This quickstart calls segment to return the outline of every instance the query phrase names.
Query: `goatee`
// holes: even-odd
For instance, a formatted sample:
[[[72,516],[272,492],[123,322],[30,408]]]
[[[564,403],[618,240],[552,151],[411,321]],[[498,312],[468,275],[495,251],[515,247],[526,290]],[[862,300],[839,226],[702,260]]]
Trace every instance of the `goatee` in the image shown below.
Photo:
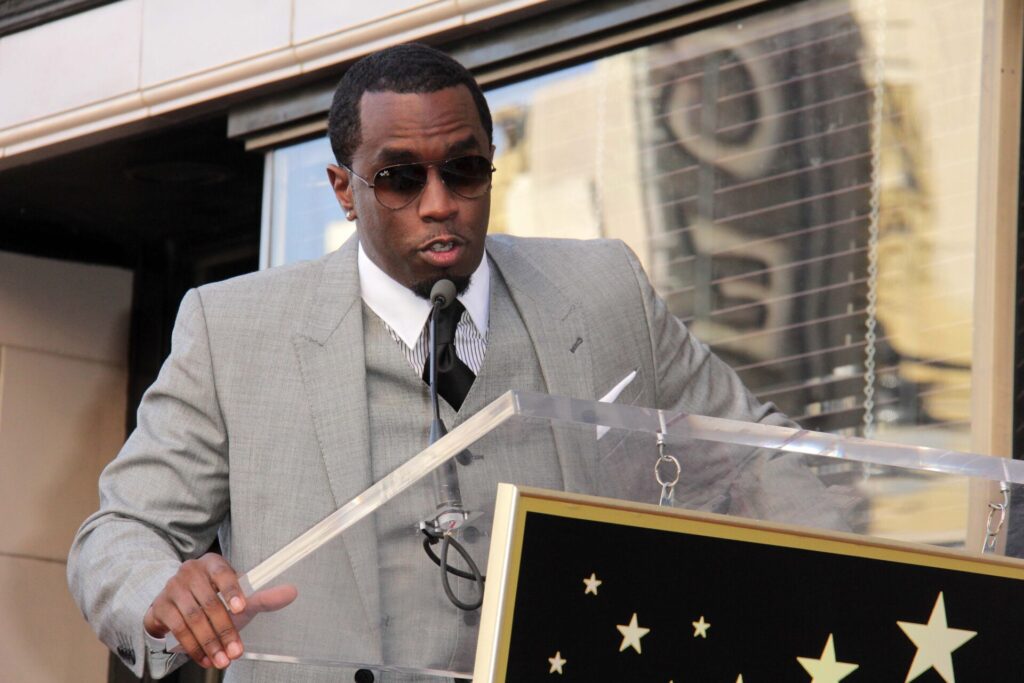
[[[415,283],[410,289],[419,297],[429,301],[431,291],[434,285],[439,281],[443,279],[449,279],[455,286],[457,295],[463,294],[470,284],[471,274],[464,276],[454,276],[440,277]]]

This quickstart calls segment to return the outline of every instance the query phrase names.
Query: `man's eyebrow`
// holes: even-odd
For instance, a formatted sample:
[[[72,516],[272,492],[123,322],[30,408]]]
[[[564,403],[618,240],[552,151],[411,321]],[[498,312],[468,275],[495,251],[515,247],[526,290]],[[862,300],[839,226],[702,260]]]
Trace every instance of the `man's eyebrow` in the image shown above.
[[[383,147],[375,156],[375,163],[384,166],[422,161],[440,161],[433,159],[422,159],[409,149]],[[480,152],[478,140],[472,135],[468,136],[449,145],[446,149],[445,158],[451,158],[471,151]]]
[[[450,158],[468,151],[480,151],[479,145],[477,139],[471,135],[454,143],[447,148],[446,157]]]
[[[385,166],[389,165],[413,162],[418,161],[417,157],[412,151],[405,149],[397,149],[384,147],[376,155],[376,162]]]

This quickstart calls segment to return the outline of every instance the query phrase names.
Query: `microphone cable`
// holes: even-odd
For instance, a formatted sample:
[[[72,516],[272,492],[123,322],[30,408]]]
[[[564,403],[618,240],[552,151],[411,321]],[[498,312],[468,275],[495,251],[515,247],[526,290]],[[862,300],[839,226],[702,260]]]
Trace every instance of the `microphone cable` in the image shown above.
[[[423,547],[427,555],[441,570],[441,580],[444,591],[450,602],[458,608],[468,612],[478,609],[482,604],[484,595],[484,585],[486,579],[465,547],[454,538],[451,533],[442,534],[440,538],[424,530],[425,538],[423,542]],[[461,578],[472,580],[477,587],[477,598],[471,602],[462,602],[454,593],[451,587],[449,574]],[[464,560],[470,571],[464,571],[448,565],[448,547],[454,547]],[[434,553],[432,546],[441,541],[440,555]]]

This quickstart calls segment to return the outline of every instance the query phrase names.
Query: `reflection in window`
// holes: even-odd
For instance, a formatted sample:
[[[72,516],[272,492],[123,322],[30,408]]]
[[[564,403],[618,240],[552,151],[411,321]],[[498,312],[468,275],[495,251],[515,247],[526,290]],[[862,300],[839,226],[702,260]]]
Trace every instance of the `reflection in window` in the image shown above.
[[[932,444],[965,447],[961,436],[969,427],[970,305],[972,295],[973,223],[981,10],[974,2],[949,2],[950,19],[905,9],[906,17],[888,15],[873,4],[814,2],[656,44],[563,73],[489,93],[500,132],[492,230],[517,234],[623,238],[636,250],[671,309],[738,369],[749,386],[809,426],[832,431],[864,428],[866,382],[875,393],[871,420],[888,439],[912,426],[926,426]],[[874,321],[874,376],[865,373],[867,319]],[[888,46],[883,60],[871,56],[877,44]],[[874,31],[878,18],[888,19],[884,36]],[[868,265],[877,257],[877,277]]]
[[[964,450],[969,449],[971,338],[983,4],[970,0],[812,0],[656,43],[488,92],[494,117],[497,153],[490,231],[522,235],[623,239],[636,252],[673,312],[739,372],[746,384],[809,428]],[[333,157],[324,138],[271,153],[270,264],[314,257],[336,247],[352,230],[332,197],[323,168]],[[867,478],[840,468],[834,479],[862,487],[871,499],[871,531],[951,544],[962,540],[967,487],[948,478],[922,487],[875,471]]]
[[[950,448],[969,449],[971,340],[982,4],[965,0],[943,1],[941,10],[921,0],[902,3],[811,1],[665,41],[489,93],[499,136],[491,230],[521,235],[622,238],[635,250],[670,309],[734,368],[761,399],[772,401],[809,428]],[[897,523],[905,536],[953,544],[962,538],[967,490],[962,482],[939,482],[923,497],[914,487],[900,492],[910,510],[938,505],[950,515],[919,530],[910,518]],[[865,487],[892,488],[892,480],[876,475]]]
[[[326,174],[326,166],[335,161],[327,138],[319,138],[271,152],[268,156],[267,172],[270,176],[271,192],[265,211],[269,219],[267,247],[269,257],[265,265],[274,266],[301,260],[317,258],[337,248],[355,232],[355,224],[347,221],[333,193]]]

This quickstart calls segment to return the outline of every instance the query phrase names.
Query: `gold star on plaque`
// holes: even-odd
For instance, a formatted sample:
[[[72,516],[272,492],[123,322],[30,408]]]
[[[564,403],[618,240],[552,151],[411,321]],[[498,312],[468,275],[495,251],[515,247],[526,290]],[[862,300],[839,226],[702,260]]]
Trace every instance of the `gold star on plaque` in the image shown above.
[[[639,627],[637,614],[633,613],[630,623],[627,625],[617,625],[617,628],[624,637],[620,646],[620,653],[628,647],[633,647],[638,654],[641,653],[641,648],[640,639],[651,631],[649,628]]]
[[[707,632],[711,625],[710,623],[705,621],[703,615],[700,615],[699,621],[691,622],[694,629],[694,638],[699,637],[707,639]]]
[[[584,578],[583,582],[586,586],[584,594],[592,594],[596,596],[598,593],[598,588],[603,582],[597,578],[595,573],[592,573],[589,578]]]
[[[549,674],[557,673],[561,675],[563,674],[563,667],[568,661],[561,657],[560,651],[557,651],[554,657],[548,658],[550,665]]]
[[[812,677],[811,683],[838,683],[860,666],[855,664],[836,661],[833,634],[829,634],[828,638],[820,658],[816,659],[805,657],[797,657],[798,661]]]
[[[900,621],[896,622],[918,649],[913,660],[905,682],[909,683],[933,667],[946,683],[956,683],[952,661],[952,652],[975,636],[978,632],[961,629],[948,628],[943,593],[940,591],[927,624],[919,624]]]

